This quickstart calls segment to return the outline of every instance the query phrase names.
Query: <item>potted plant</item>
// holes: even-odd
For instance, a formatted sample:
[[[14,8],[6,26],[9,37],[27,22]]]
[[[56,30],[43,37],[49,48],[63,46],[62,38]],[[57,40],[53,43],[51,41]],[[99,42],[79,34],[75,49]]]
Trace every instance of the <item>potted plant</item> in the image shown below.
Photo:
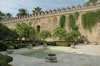
[[[74,43],[70,43],[72,48],[75,48],[75,43],[73,42]]]
[[[13,52],[14,46],[13,45],[9,45],[6,53],[8,54],[12,54]]]
[[[28,46],[28,49],[32,49],[32,45],[31,42]]]
[[[46,57],[46,61],[53,62],[57,62],[57,59],[56,54],[48,54],[47,59]]]

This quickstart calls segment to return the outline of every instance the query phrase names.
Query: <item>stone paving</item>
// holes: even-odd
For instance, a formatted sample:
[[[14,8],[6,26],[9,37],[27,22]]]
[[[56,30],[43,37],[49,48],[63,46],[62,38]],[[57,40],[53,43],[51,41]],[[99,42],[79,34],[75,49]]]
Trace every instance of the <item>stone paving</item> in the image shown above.
[[[52,46],[48,48],[56,49],[64,51],[64,52],[57,54],[57,56],[58,62],[56,63],[45,62],[45,59],[38,58],[25,56],[17,54],[17,53],[27,51],[31,51],[26,48],[15,50],[14,49],[14,54],[8,54],[14,58],[13,62],[9,63],[12,64],[14,66],[100,66],[100,50],[99,52],[100,48],[100,45],[78,45],[75,49],[68,47],[52,47]],[[42,48],[40,47],[42,46],[38,47],[33,48],[33,49]]]

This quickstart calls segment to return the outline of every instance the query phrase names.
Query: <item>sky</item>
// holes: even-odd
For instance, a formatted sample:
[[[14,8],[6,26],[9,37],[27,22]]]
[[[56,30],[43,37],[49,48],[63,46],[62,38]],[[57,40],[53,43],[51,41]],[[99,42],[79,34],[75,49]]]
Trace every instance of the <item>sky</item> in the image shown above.
[[[69,7],[67,6],[72,7],[72,5],[73,5],[77,6],[78,4],[82,5],[88,1],[89,0],[0,0],[0,11],[5,12],[3,13],[8,13],[9,12],[14,16],[18,13],[18,9],[23,8],[28,9],[26,10],[30,13],[32,13],[32,10],[36,7],[38,6],[42,8],[43,11],[51,9],[51,10],[59,8],[65,8]]]

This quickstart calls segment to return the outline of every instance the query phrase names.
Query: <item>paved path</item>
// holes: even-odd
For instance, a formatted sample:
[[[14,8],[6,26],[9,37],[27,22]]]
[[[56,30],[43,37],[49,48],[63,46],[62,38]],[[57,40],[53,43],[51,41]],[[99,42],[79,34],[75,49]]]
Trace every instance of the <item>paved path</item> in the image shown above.
[[[10,55],[11,56],[14,58],[14,61],[10,63],[14,65],[12,66],[100,66],[100,52],[99,48],[100,50],[100,45],[87,45],[83,46],[85,45],[79,45],[81,46],[77,46],[76,49],[71,48],[67,47],[51,47],[49,48],[65,51],[62,53],[57,54],[58,62],[59,63],[53,63],[45,62],[45,59],[42,59],[33,57],[29,57],[16,54],[16,53],[26,51],[30,51],[26,48],[20,49],[16,50],[15,51],[14,49],[15,53]],[[41,47],[37,47],[33,49],[40,48],[41,48]]]

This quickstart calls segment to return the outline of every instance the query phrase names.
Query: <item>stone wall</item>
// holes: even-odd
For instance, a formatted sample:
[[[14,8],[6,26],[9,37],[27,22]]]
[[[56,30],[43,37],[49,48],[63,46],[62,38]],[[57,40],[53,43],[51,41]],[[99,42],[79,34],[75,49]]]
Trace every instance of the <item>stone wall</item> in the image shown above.
[[[98,25],[92,30],[94,31],[90,33],[89,31],[84,30],[82,25],[81,22],[82,24],[81,20],[81,16],[87,12],[90,11],[94,11],[98,9],[100,9],[100,4],[99,4],[95,6],[88,6],[88,8],[86,4],[83,5],[85,6],[82,6],[78,5],[77,8],[74,6],[72,6],[72,8],[67,7],[66,9],[64,8],[60,9],[59,7],[56,11],[55,8],[53,11],[51,10],[37,14],[20,17],[14,18],[8,20],[7,18],[7,20],[3,20],[4,25],[5,24],[10,28],[15,28],[16,23],[18,22],[22,22],[27,23],[32,22],[32,26],[37,30],[37,26],[40,26],[40,31],[47,30],[52,32],[53,30],[54,29],[58,27],[59,27],[59,23],[60,15],[65,14],[66,18],[65,28],[69,33],[71,31],[68,25],[68,16],[70,13],[74,14],[72,13],[79,12],[79,20],[78,18],[77,23],[79,26],[79,31],[80,31],[82,35],[86,36],[90,42],[95,42],[100,44],[100,23],[96,24]]]

